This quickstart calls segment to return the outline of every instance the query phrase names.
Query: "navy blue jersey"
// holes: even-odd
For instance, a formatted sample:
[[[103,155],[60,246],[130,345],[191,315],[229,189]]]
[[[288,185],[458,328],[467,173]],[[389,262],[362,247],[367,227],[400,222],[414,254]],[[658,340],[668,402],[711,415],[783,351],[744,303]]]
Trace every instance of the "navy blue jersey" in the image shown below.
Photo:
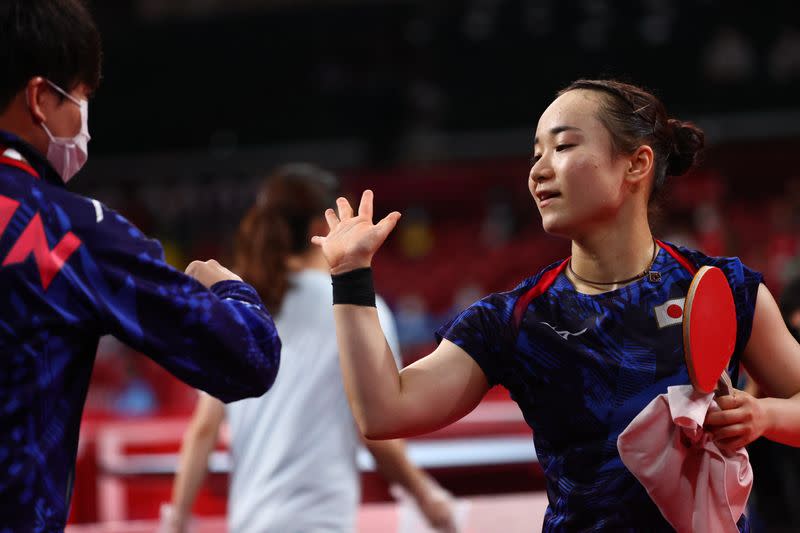
[[[0,132],[0,399],[0,531],[62,531],[66,524],[80,421],[99,336],[110,334],[150,357],[183,381],[227,401],[264,394],[273,381],[279,364],[280,343],[273,322],[253,288],[238,281],[222,281],[209,289],[165,264],[161,245],[145,236],[120,215],[93,200],[67,192],[57,174],[38,153],[10,133]]]
[[[645,278],[616,290],[597,295],[579,294],[564,273],[565,262],[554,264],[505,293],[491,294],[470,307],[436,333],[461,347],[479,364],[491,385],[500,384],[507,387],[533,431],[534,443],[546,480],[549,503],[543,531],[673,531],[638,480],[623,465],[616,446],[618,436],[645,406],[670,386],[690,384],[684,357],[681,321],[684,300],[695,269],[707,264],[722,268],[734,293],[738,326],[736,348],[729,368],[735,384],[741,355],[750,335],[760,275],[748,269],[736,258],[711,258],[694,251],[662,243],[652,269],[660,274],[660,280]],[[744,516],[739,525],[745,531],[748,527]]]

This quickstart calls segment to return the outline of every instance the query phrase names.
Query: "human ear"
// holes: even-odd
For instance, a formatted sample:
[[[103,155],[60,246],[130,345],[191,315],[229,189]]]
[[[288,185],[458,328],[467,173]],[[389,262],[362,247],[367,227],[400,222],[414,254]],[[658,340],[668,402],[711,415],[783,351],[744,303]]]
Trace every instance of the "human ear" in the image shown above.
[[[652,173],[654,166],[654,153],[651,147],[647,145],[642,145],[635,150],[628,159],[628,166],[625,177],[626,181],[632,184],[636,184],[640,183]]]
[[[39,124],[45,121],[45,109],[48,105],[51,97],[45,87],[46,83],[42,77],[34,77],[29,80],[24,89],[26,97],[26,102],[35,122]]]

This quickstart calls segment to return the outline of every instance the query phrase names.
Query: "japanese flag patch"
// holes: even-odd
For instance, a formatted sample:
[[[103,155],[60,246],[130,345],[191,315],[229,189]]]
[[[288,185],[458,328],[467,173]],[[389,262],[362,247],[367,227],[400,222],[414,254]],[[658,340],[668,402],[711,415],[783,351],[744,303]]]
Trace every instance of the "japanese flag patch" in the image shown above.
[[[669,300],[662,304],[654,308],[655,315],[659,328],[682,324],[682,320],[684,315],[684,306],[685,298],[678,298]]]

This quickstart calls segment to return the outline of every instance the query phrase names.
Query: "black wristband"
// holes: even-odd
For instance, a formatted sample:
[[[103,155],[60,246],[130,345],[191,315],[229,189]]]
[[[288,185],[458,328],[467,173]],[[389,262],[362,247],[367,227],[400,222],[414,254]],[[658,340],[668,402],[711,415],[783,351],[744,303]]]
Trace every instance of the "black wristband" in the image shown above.
[[[332,275],[333,299],[333,304],[349,304],[354,305],[376,307],[376,300],[371,267],[361,268],[338,275]]]

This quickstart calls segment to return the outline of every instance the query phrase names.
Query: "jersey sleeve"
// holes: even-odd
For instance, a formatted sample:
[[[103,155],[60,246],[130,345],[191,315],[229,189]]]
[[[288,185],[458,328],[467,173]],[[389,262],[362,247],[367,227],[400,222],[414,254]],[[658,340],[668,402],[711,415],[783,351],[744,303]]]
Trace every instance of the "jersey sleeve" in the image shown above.
[[[750,338],[755,310],[756,301],[759,285],[764,282],[762,274],[745,266],[738,257],[710,257],[681,247],[681,251],[692,258],[697,266],[702,266],[706,265],[720,268],[725,275],[732,290],[737,318],[737,335],[734,353],[737,357],[742,353]]]
[[[747,267],[737,258],[732,258],[722,264],[718,265],[723,271],[728,279],[732,289],[737,316],[737,335],[735,352],[741,354],[749,341],[751,333],[759,285],[764,282],[762,274]]]
[[[503,376],[509,367],[507,361],[513,349],[513,330],[512,326],[513,300],[506,294],[493,294],[473,304],[449,322],[436,330],[437,343],[445,339],[460,347],[475,360],[485,374],[490,385],[504,384]]]
[[[181,380],[226,402],[264,394],[274,381],[279,366],[280,342],[273,321],[253,288],[243,282],[228,280],[217,283],[208,289],[192,278],[172,268],[165,262],[162,248],[157,241],[149,239],[120,215],[104,207],[97,221],[74,229],[84,243],[79,250],[79,266],[74,271],[75,281],[101,328],[100,334],[110,333],[133,348],[152,358]]]

